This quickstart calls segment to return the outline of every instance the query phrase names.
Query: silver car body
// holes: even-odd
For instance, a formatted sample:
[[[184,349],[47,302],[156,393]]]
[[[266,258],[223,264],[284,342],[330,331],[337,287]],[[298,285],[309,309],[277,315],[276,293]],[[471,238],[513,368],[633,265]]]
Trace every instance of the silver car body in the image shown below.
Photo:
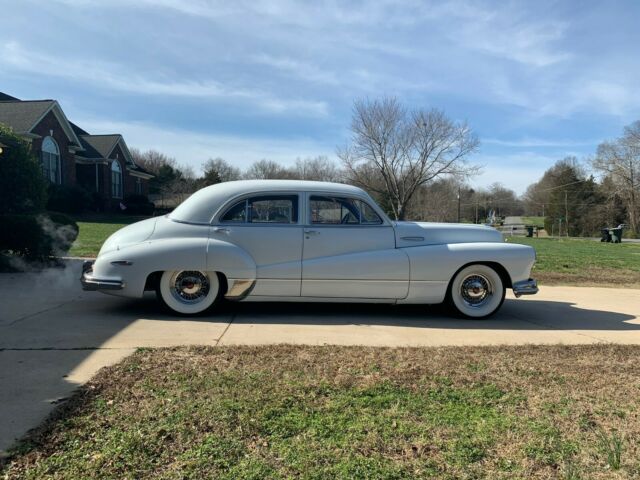
[[[513,288],[516,295],[536,293],[537,288],[530,276],[536,253],[530,246],[505,243],[498,231],[489,226],[391,221],[367,193],[357,187],[335,183],[277,180],[223,182],[196,192],[169,215],[149,219],[128,226],[115,233],[104,243],[95,262],[83,272],[83,288],[128,297],[141,297],[154,272],[185,270],[219,272],[226,281],[225,298],[239,301],[305,301],[415,303],[432,304],[444,301],[449,283],[459,270],[469,264],[480,263],[491,265],[502,272],[506,287]],[[297,200],[297,216],[294,223],[274,223],[226,222],[221,219],[229,209],[245,199],[278,194],[294,196]],[[364,201],[380,218],[380,224],[313,224],[309,198],[318,195]]]

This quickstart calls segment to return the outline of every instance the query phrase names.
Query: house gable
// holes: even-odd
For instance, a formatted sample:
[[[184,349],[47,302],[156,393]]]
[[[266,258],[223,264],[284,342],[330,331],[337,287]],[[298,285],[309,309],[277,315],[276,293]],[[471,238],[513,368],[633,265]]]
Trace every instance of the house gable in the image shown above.
[[[39,138],[38,127],[51,112],[55,117],[59,126],[67,137],[70,147],[74,150],[81,149],[81,144],[69,122],[57,101],[53,100],[21,101],[17,100],[0,101],[0,122],[10,126],[16,133],[29,139]]]
[[[72,146],[73,150],[82,150],[81,143],[74,131],[69,121],[57,101],[54,100],[52,105],[50,107],[33,125],[29,130],[31,134],[33,131],[44,117],[50,112],[54,114],[69,140]]]

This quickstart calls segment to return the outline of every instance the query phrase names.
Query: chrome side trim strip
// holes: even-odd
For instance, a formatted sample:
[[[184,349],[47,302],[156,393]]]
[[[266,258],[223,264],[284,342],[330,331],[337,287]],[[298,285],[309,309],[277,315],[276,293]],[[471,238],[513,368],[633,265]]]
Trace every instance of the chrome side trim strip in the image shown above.
[[[255,285],[256,281],[255,279],[229,279],[229,283],[227,292],[224,297],[230,300],[240,300],[244,298],[250,294],[253,289]]]

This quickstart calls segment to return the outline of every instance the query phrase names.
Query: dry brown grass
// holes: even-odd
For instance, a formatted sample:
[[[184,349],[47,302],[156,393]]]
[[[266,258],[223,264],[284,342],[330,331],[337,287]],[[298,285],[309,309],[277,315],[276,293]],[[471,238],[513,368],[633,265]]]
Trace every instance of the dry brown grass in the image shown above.
[[[613,269],[607,269],[586,267],[582,270],[577,272],[545,271],[535,270],[532,274],[538,281],[541,285],[564,285],[587,286],[619,288],[631,288],[636,289],[640,288],[640,272],[621,268]]]
[[[7,478],[135,477],[140,478],[353,478],[367,476],[371,478],[639,478],[640,400],[640,347],[607,345],[586,346],[564,346],[413,348],[309,347],[294,346],[194,348],[143,351],[102,372],[20,448],[4,471]],[[620,466],[611,455],[615,438],[621,439]]]

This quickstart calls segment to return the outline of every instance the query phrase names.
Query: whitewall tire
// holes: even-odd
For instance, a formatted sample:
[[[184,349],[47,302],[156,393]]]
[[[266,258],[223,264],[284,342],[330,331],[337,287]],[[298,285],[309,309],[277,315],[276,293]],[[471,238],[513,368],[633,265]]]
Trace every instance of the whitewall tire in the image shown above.
[[[181,271],[164,271],[157,287],[157,294],[162,303],[172,311],[182,315],[195,315],[203,312],[210,308],[217,300],[220,292],[220,283],[216,272],[185,270]]]
[[[467,318],[482,319],[490,316],[498,310],[504,301],[506,290],[500,275],[490,266],[479,264],[475,264],[466,267],[459,271],[453,279],[448,292],[448,302],[459,314]]]

